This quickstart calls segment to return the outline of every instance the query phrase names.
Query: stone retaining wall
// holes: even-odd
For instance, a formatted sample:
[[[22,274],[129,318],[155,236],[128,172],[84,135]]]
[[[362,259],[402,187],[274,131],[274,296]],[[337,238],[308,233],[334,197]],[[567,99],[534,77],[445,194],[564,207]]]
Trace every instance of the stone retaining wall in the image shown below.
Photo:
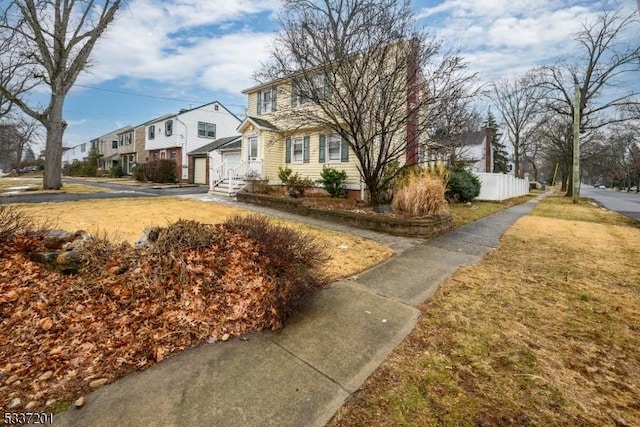
[[[432,238],[450,231],[453,226],[453,220],[450,214],[424,218],[400,218],[381,215],[374,215],[338,210],[333,211],[314,208],[303,205],[301,199],[285,198],[253,193],[239,192],[236,196],[238,201],[267,207],[324,220],[335,222],[351,226],[402,236],[426,238]]]

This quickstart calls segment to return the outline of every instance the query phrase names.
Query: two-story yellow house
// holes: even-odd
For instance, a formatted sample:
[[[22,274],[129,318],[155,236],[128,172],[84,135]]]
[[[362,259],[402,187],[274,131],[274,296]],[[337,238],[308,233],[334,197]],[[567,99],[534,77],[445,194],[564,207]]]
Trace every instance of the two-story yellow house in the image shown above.
[[[348,178],[346,184],[347,190],[360,191],[361,185],[355,157],[348,144],[338,135],[311,123],[303,123],[293,119],[292,109],[320,109],[292,94],[292,79],[284,79],[270,83],[256,86],[242,92],[248,96],[248,109],[247,116],[237,128],[242,137],[240,150],[222,150],[211,159],[212,167],[212,189],[222,186],[226,190],[229,184],[227,179],[229,175],[240,178],[250,173],[268,180],[270,185],[279,185],[278,169],[287,167],[305,177],[318,180],[324,165],[347,172]]]
[[[385,50],[384,54],[376,57],[381,66],[377,67],[368,62],[369,57],[356,56],[348,63],[353,66],[330,65],[330,71],[321,67],[298,73],[244,90],[248,100],[247,116],[238,127],[241,143],[239,148],[222,150],[210,155],[211,191],[232,194],[241,186],[235,184],[248,175],[267,179],[270,185],[279,185],[278,168],[289,168],[303,178],[320,179],[322,170],[327,166],[347,173],[346,188],[350,196],[365,198],[367,189],[361,174],[360,161],[348,142],[336,132],[336,126],[342,127],[343,119],[345,132],[358,135],[360,144],[366,145],[359,153],[369,166],[393,160],[410,164],[418,164],[420,101],[424,93],[423,78],[412,55],[412,44],[400,43]],[[351,109],[345,103],[356,106]],[[359,81],[354,87],[353,79]]]

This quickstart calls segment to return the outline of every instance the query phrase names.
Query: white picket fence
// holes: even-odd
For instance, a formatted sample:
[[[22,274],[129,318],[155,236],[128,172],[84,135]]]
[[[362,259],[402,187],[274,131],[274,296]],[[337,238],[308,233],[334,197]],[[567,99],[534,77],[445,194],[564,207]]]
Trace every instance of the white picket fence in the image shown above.
[[[481,189],[477,200],[496,201],[502,201],[507,199],[529,194],[529,181],[527,178],[523,179],[517,178],[511,175],[491,173],[476,173],[481,183]]]

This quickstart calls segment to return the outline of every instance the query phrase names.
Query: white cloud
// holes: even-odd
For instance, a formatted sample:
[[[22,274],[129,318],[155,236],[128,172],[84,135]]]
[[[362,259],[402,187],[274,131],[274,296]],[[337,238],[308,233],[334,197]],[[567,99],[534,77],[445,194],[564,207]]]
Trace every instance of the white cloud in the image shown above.
[[[553,62],[557,59],[572,56],[575,46],[571,35],[579,30],[582,23],[591,20],[607,7],[611,10],[624,4],[622,0],[569,1],[565,0],[538,0],[534,2],[527,0],[446,0],[433,7],[426,7],[419,11],[425,25],[431,24],[439,36],[447,43],[453,44],[460,49],[462,54],[469,62],[472,69],[479,72],[484,79],[523,72],[535,66]]]
[[[171,86],[178,87],[198,83],[209,89],[225,91],[236,94],[242,89],[252,84],[251,76],[261,60],[266,58],[265,47],[273,37],[272,33],[261,29],[247,30],[245,23],[260,13],[269,13],[279,5],[273,0],[228,0],[224,2],[205,2],[198,0],[180,0],[170,3],[157,0],[136,0],[123,10],[96,47],[92,59],[93,65],[78,81],[82,84],[94,84],[117,78],[148,80],[165,83],[165,94],[174,90]],[[239,28],[233,32],[234,26]]]

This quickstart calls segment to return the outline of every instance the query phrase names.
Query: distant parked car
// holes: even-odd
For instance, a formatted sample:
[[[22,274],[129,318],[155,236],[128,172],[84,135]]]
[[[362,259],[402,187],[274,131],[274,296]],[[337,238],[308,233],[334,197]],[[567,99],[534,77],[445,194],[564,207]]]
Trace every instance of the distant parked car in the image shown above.
[[[24,168],[24,172],[27,173],[32,173],[37,171],[38,169],[38,167],[36,166],[28,166]]]
[[[608,188],[604,185],[602,184],[597,187],[597,188],[601,189],[605,189]]]
[[[638,188],[636,187],[638,186],[634,186],[630,188],[629,191],[634,192],[636,192]]]

